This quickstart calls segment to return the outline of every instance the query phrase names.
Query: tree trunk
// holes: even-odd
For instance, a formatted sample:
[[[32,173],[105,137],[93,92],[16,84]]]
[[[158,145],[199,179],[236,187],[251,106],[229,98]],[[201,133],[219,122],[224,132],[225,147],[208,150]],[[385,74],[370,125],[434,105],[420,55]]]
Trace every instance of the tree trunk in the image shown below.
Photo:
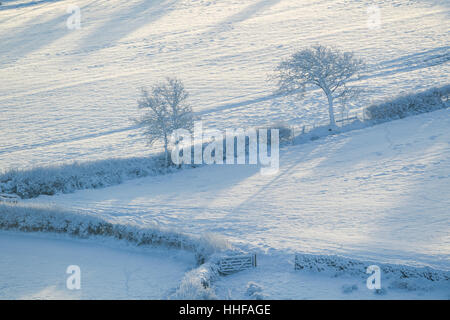
[[[332,128],[336,127],[335,116],[334,118],[333,102],[333,98],[331,93],[327,93],[328,102],[329,106],[329,110],[330,126]]]
[[[168,141],[167,136],[164,137],[164,141],[165,157],[165,166],[168,167],[169,167],[168,158]]]

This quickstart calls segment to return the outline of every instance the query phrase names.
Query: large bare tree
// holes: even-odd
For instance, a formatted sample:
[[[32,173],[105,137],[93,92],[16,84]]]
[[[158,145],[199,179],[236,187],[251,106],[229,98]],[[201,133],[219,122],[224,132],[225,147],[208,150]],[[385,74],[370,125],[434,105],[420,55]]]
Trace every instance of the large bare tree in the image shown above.
[[[165,154],[165,165],[169,166],[168,152],[168,148],[171,135],[175,130],[183,128],[183,129],[192,130],[193,124],[193,116],[192,109],[187,102],[188,97],[188,93],[185,89],[183,84],[180,80],[172,78],[167,78],[166,81],[158,83],[152,86],[150,90],[143,88],[141,90],[141,99],[138,100],[138,107],[144,111],[142,115],[136,122],[143,128],[144,132],[148,139],[149,144],[153,144],[154,142],[159,140],[163,142]]]
[[[330,123],[330,127],[336,127],[333,107],[335,99],[349,100],[356,95],[358,91],[356,87],[349,87],[348,82],[353,78],[355,78],[362,69],[364,65],[362,61],[354,56],[352,52],[343,52],[337,49],[318,45],[297,52],[287,59],[281,62],[276,69],[279,89],[280,92],[287,93],[304,93],[308,87],[316,87],[322,89],[328,101],[328,108]]]

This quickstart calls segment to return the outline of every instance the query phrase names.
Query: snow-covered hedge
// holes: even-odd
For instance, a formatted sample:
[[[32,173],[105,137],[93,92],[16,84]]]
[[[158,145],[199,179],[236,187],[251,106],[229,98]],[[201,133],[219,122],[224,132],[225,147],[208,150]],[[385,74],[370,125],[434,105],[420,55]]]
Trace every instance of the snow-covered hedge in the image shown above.
[[[61,233],[81,238],[98,237],[106,237],[126,241],[139,246],[144,245],[160,245],[192,251],[195,255],[198,267],[186,273],[180,285],[171,297],[173,299],[215,299],[216,297],[211,285],[219,274],[217,260],[220,253],[231,249],[228,243],[223,239],[210,234],[194,237],[173,230],[160,228],[156,224],[152,226],[142,226],[131,224],[118,224],[90,214],[71,211],[47,205],[12,203],[0,203],[0,229],[27,232],[42,232]]]
[[[171,299],[178,300],[208,300],[217,299],[214,291],[212,287],[212,283],[219,275],[218,270],[218,266],[215,262],[209,261],[190,271],[186,273],[181,282],[175,293],[170,296]]]
[[[150,157],[115,158],[102,160],[70,163],[44,167],[37,167],[29,169],[17,170],[12,169],[0,174],[0,194],[13,194],[18,196],[23,199],[28,199],[37,197],[40,195],[53,195],[59,193],[70,193],[77,190],[101,188],[119,184],[127,180],[148,176],[152,176],[174,172],[181,168],[194,167],[200,166],[195,164],[178,166],[172,164],[172,166],[167,168],[164,163],[164,158],[162,154],[158,154]],[[275,124],[266,128],[275,128],[280,130],[280,138],[282,142],[289,139],[291,134],[290,128],[281,124]],[[226,144],[223,140],[224,161],[226,161]],[[248,156],[249,142],[247,137],[245,154]],[[205,142],[202,146],[204,150],[209,142]],[[268,145],[270,145],[270,134],[269,132]],[[235,146],[235,156],[238,154]],[[194,153],[192,150],[192,158]]]
[[[270,144],[271,139],[270,134],[270,130],[273,129],[278,129],[279,131],[279,136],[280,144],[287,143],[285,142],[290,142],[293,138],[293,132],[292,128],[288,123],[280,122],[275,122],[271,124],[270,125],[258,127],[257,130],[261,129],[265,129],[268,131],[267,142],[269,146]]]
[[[450,107],[449,99],[450,91],[450,85],[446,85],[438,88],[432,88],[420,93],[403,95],[391,100],[381,103],[372,105],[366,108],[365,111],[367,119],[377,121],[385,121],[404,118],[411,115],[434,111],[440,109]]]
[[[165,168],[161,154],[150,157],[111,159],[59,165],[44,167],[39,167],[22,170],[10,170],[0,174],[0,194],[14,194],[23,199],[33,198],[42,195],[53,195],[59,193],[68,193],[83,189],[95,189],[119,184],[126,180],[142,177],[157,175],[177,170],[175,166]],[[363,122],[358,120],[331,132],[328,126],[319,127],[307,133],[301,134],[293,139],[296,144],[310,141],[329,135],[361,128],[379,122],[402,118],[411,115],[449,107],[450,84],[439,88],[433,88],[420,93],[407,95],[365,108],[366,118],[373,121]],[[277,123],[262,128],[275,128],[279,129],[281,143],[289,141],[292,136],[292,129],[287,125]],[[248,151],[248,139],[246,139],[246,154]],[[226,146],[224,142],[224,161],[226,153]],[[208,144],[204,143],[203,148]]]
[[[348,274],[365,278],[367,278],[366,270],[369,265],[377,265],[379,266],[384,277],[390,277],[398,279],[422,279],[432,281],[443,281],[448,282],[450,279],[450,272],[447,271],[437,270],[427,267],[412,267],[403,265],[385,264],[380,264],[373,262],[355,260],[337,256],[304,254],[296,254],[295,264],[296,270],[308,270],[316,272],[322,272],[331,274],[334,276],[341,274]]]
[[[91,161],[80,163],[64,164],[46,167],[38,167],[30,169],[20,170],[10,170],[0,174],[0,193],[15,194],[24,199],[34,198],[40,195],[53,195],[57,193],[68,193],[83,189],[92,189],[110,186],[119,184],[126,180],[142,177],[157,175],[177,170],[173,168],[165,168],[160,155],[151,157],[114,159]]]
[[[138,245],[161,245],[189,250],[195,253],[198,263],[202,264],[215,252],[223,249],[227,247],[227,243],[210,235],[199,237],[194,237],[169,229],[164,229],[156,225],[150,226],[142,226],[131,224],[120,224],[111,222],[99,217],[85,213],[70,211],[47,205],[28,204],[0,203],[0,229],[9,230],[14,230],[26,232],[41,232],[62,233],[77,237],[84,238],[99,236],[113,238],[119,240],[123,240]]]

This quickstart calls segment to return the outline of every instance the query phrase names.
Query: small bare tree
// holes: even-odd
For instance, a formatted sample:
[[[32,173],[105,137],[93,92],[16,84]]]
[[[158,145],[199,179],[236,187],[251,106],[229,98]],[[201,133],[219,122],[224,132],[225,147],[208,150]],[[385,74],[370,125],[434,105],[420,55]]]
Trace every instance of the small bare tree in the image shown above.
[[[188,97],[188,93],[185,89],[183,84],[180,80],[172,78],[167,78],[165,82],[158,83],[150,88],[150,92],[144,88],[141,89],[141,99],[138,100],[138,108],[144,110],[143,115],[135,122],[144,128],[144,134],[148,137],[148,141],[150,145],[159,140],[163,142],[165,154],[165,165],[169,166],[168,152],[170,137],[173,131],[182,128],[191,131],[193,126],[193,116],[192,109],[187,102]]]
[[[364,63],[359,59],[355,58],[353,53],[349,52],[342,52],[339,50],[318,45],[307,49],[302,50],[294,54],[288,59],[280,63],[276,70],[277,74],[278,84],[280,93],[304,93],[307,87],[317,87],[322,89],[328,100],[328,109],[330,121],[330,127],[335,127],[336,125],[333,108],[334,101],[339,98],[346,102],[358,93],[358,88],[348,86],[348,81],[357,75],[362,70]]]

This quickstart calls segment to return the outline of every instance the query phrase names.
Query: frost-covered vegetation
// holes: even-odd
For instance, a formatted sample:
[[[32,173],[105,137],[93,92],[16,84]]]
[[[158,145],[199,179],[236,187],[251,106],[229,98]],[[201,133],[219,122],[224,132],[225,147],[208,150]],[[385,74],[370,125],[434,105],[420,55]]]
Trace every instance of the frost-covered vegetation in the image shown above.
[[[150,91],[142,88],[142,96],[138,103],[138,107],[145,112],[137,122],[144,130],[148,142],[151,146],[156,140],[161,140],[164,146],[165,162],[166,167],[170,165],[169,158],[169,147],[170,139],[174,131],[180,129],[192,131],[193,125],[193,115],[191,106],[187,102],[189,94],[185,89],[183,84],[180,80],[172,78],[167,78],[165,82],[158,83],[153,86]]]
[[[118,184],[131,179],[168,173],[176,171],[179,166],[166,167],[164,154],[158,154],[150,157],[111,159],[79,163],[65,164],[48,167],[39,167],[23,170],[10,170],[0,174],[0,193],[9,194],[15,194],[24,199],[34,198],[40,195],[53,195],[59,193],[70,193],[77,190],[101,188]],[[302,143],[332,134],[366,127],[377,123],[406,117],[411,115],[438,110],[449,106],[450,84],[441,87],[433,88],[419,93],[404,95],[388,101],[372,105],[365,109],[366,121],[357,120],[343,127],[338,128],[333,132],[329,132],[328,126],[318,127],[308,132],[302,132],[294,138],[292,128],[282,123],[276,123],[260,128],[273,129],[279,129],[281,144],[292,140],[296,143]],[[246,144],[246,154],[248,151],[248,138]],[[226,146],[224,142],[224,157],[226,153]],[[208,144],[204,143],[203,148]]]
[[[375,264],[379,266],[384,276],[402,279],[417,278],[425,279],[431,281],[450,281],[450,272],[447,271],[437,270],[427,267],[423,267],[419,268],[402,265],[387,264],[383,264],[361,261],[337,256],[323,255],[300,254],[296,256],[295,266],[299,270],[310,270],[316,272],[324,272],[336,276],[340,274],[349,274],[362,277],[367,278],[366,268],[370,265]]]
[[[99,236],[122,240],[138,245],[161,245],[189,250],[195,253],[198,264],[204,263],[214,252],[228,247],[227,243],[210,235],[198,237],[193,237],[173,230],[160,228],[158,225],[148,226],[142,226],[131,224],[117,224],[89,214],[71,211],[47,205],[40,205],[0,203],[0,229],[7,230],[15,230],[25,232],[41,232],[62,233],[77,237],[84,238]]]
[[[423,92],[412,94],[403,95],[391,100],[369,106],[365,111],[368,119],[376,121],[385,121],[399,119],[409,116],[432,111],[448,107],[449,105],[450,85],[444,85],[446,86],[432,88]]]
[[[169,298],[179,300],[209,300],[217,298],[215,293],[211,285],[214,280],[219,276],[217,263],[212,262],[208,262],[203,264],[197,268],[190,271],[186,273],[175,293]]]
[[[214,291],[211,287],[211,283],[218,275],[216,259],[219,252],[232,249],[227,241],[211,234],[207,234],[197,237],[193,237],[173,230],[160,228],[156,225],[150,227],[131,224],[117,224],[89,214],[72,211],[46,205],[0,203],[0,229],[27,232],[40,232],[61,233],[80,238],[105,237],[128,242],[138,246],[153,245],[172,247],[192,251],[199,266],[186,274],[175,292],[170,298],[177,299],[212,299],[216,298]]]
[[[27,169],[8,170],[0,174],[0,194],[18,195],[21,199],[28,199],[37,197],[41,195],[54,195],[60,193],[71,193],[77,190],[102,188],[119,184],[127,180],[144,177],[170,173],[182,168],[200,166],[195,164],[174,165],[170,160],[168,167],[165,152],[153,156],[109,159],[95,161],[79,162]],[[281,143],[289,141],[292,135],[291,129],[287,125],[280,123],[276,123],[259,129],[268,129],[269,134],[267,142],[270,146],[270,129],[279,129]],[[247,136],[245,152],[248,156],[249,148],[249,140]],[[223,140],[224,162],[226,159],[226,144]],[[204,142],[201,147],[204,151],[209,142]],[[233,155],[237,156],[238,152],[236,148]],[[190,154],[194,155],[193,149]]]
[[[317,45],[310,48],[304,49],[294,54],[288,59],[280,63],[276,70],[278,73],[278,84],[280,92],[289,93],[304,93],[306,88],[313,87],[320,88],[326,96],[328,103],[328,110],[330,121],[330,126],[334,128],[336,125],[333,106],[336,99],[349,100],[355,97],[359,90],[355,87],[348,86],[348,82],[352,79],[362,70],[364,65],[362,60],[355,57],[352,52],[343,52],[337,49],[320,45]]]
[[[111,159],[80,163],[64,164],[46,167],[40,167],[24,170],[10,170],[0,174],[0,193],[15,194],[24,199],[32,198],[42,195],[53,195],[57,193],[68,193],[83,189],[94,189],[118,184],[130,179],[149,176],[170,172],[170,169],[164,168],[164,164],[161,155],[157,155],[152,157],[141,157],[117,159]]]
[[[430,112],[450,107],[449,99],[450,89],[450,84],[445,86],[432,88],[422,92],[403,95],[386,101],[371,105],[363,109],[364,117],[358,118],[346,124],[336,128],[331,133],[327,125],[315,127],[307,131],[303,131],[294,137],[294,143],[297,144],[305,143],[338,133],[342,133],[354,130],[365,128],[383,122],[395,120],[427,112]]]
[[[279,131],[279,136],[280,144],[291,142],[294,137],[293,135],[294,133],[291,126],[290,127],[288,123],[280,122],[275,122],[271,124],[266,126],[262,126],[257,129],[265,129],[269,132],[268,133],[267,141],[269,145],[271,140],[270,135],[270,130],[275,129]],[[248,141],[246,141],[246,142],[248,146]]]

